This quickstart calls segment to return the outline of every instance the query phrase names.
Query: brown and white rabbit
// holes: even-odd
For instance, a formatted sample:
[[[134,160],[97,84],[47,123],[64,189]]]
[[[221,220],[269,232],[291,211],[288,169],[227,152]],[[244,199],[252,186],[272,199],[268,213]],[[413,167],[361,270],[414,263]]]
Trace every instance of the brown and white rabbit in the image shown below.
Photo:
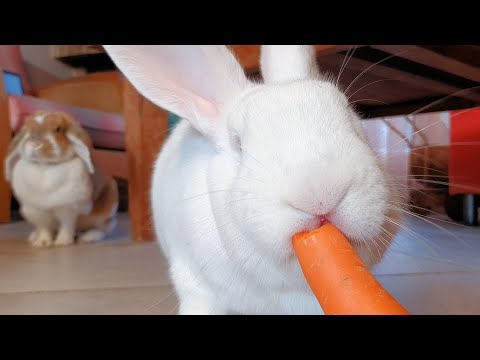
[[[14,193],[21,206],[20,212],[26,220],[34,225],[35,229],[28,238],[35,247],[44,247],[54,245],[72,245],[76,233],[81,233],[78,241],[95,241],[100,240],[110,233],[116,225],[116,216],[118,204],[118,191],[116,182],[95,165],[91,157],[92,142],[88,134],[74,118],[63,112],[50,112],[40,111],[28,117],[20,130],[13,139],[4,163],[6,178],[11,184]]]

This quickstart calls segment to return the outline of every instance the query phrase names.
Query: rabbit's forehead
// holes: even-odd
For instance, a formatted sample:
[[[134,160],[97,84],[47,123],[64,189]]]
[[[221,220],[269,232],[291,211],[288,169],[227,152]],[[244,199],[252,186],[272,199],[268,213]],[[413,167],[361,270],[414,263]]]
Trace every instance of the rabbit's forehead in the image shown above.
[[[248,122],[247,128],[260,130],[264,127],[289,129],[288,124],[295,127],[304,125],[310,127],[314,126],[323,127],[334,121],[339,124],[349,122],[349,112],[348,101],[335,85],[327,82],[317,81],[297,81],[288,84],[272,85],[265,85],[255,89],[245,96],[241,102],[241,111],[237,112],[240,116],[240,120]],[[279,127],[282,122],[285,126]]]
[[[38,113],[33,115],[26,121],[26,126],[31,129],[43,130],[47,130],[55,128],[59,126],[66,126],[65,120],[64,118],[53,113]]]
[[[51,117],[47,117],[44,121],[44,124],[45,128],[54,128],[58,126],[62,126],[64,125],[64,121],[62,118],[54,116],[49,116]]]
[[[37,122],[37,123],[41,125],[42,124],[44,123],[45,119],[46,118],[48,114],[38,114],[33,116],[33,120]]]

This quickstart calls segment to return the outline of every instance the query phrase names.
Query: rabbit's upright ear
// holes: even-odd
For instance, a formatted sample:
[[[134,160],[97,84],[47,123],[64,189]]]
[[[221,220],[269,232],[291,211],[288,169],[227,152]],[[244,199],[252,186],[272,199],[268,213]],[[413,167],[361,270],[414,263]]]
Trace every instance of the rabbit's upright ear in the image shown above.
[[[66,120],[68,124],[68,128],[66,132],[66,136],[69,140],[74,150],[77,155],[85,164],[90,174],[94,174],[95,170],[92,160],[91,155],[91,151],[93,147],[90,137],[87,132],[83,129],[81,125],[74,120],[70,115],[63,113],[56,113],[61,116]]]
[[[319,75],[314,47],[310,45],[263,45],[261,49],[261,59],[260,59],[262,75],[265,83],[280,83],[298,80],[309,79],[315,79]]]
[[[116,65],[140,93],[155,104],[190,121],[195,128],[207,136],[213,135],[221,124],[216,120],[227,111],[228,105],[248,85],[248,81],[242,68],[234,56],[227,47],[214,45],[103,45]]]
[[[10,144],[9,148],[8,153],[4,161],[4,169],[5,179],[10,183],[11,179],[13,168],[21,156],[21,145],[26,139],[28,135],[28,131],[24,125],[19,132],[14,136]]]

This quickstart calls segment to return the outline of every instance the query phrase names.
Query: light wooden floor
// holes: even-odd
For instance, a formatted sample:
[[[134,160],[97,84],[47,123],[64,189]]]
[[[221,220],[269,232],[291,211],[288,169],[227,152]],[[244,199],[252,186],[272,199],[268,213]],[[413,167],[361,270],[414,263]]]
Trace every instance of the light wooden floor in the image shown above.
[[[176,314],[176,298],[172,291],[166,272],[165,262],[160,251],[155,243],[134,243],[129,240],[129,225],[127,216],[121,216],[120,223],[112,239],[95,244],[77,245],[65,248],[35,249],[29,247],[25,239],[31,227],[22,222],[0,226],[0,314]],[[425,240],[414,236],[405,231],[400,234],[384,260],[374,271],[384,286],[414,314],[480,314],[480,229],[440,223],[448,232],[417,220],[407,222],[409,228],[427,239],[429,245],[425,245]]]
[[[175,313],[176,298],[173,294],[156,306],[152,307],[157,302],[172,292],[166,272],[164,259],[156,243],[139,243],[130,241],[128,217],[122,214],[118,226],[111,239],[92,244],[82,244],[61,248],[37,249],[30,247],[25,240],[31,228],[27,223],[19,222],[0,226],[0,314],[162,314],[170,312]]]

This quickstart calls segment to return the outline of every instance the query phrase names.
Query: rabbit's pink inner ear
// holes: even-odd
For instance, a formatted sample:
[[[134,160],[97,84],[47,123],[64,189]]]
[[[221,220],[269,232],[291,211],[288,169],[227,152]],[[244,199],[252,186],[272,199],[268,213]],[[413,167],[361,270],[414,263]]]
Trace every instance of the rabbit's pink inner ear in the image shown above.
[[[211,102],[201,97],[197,97],[195,100],[196,106],[199,112],[205,116],[209,118],[212,118],[217,116],[218,114],[218,110],[216,106]]]

